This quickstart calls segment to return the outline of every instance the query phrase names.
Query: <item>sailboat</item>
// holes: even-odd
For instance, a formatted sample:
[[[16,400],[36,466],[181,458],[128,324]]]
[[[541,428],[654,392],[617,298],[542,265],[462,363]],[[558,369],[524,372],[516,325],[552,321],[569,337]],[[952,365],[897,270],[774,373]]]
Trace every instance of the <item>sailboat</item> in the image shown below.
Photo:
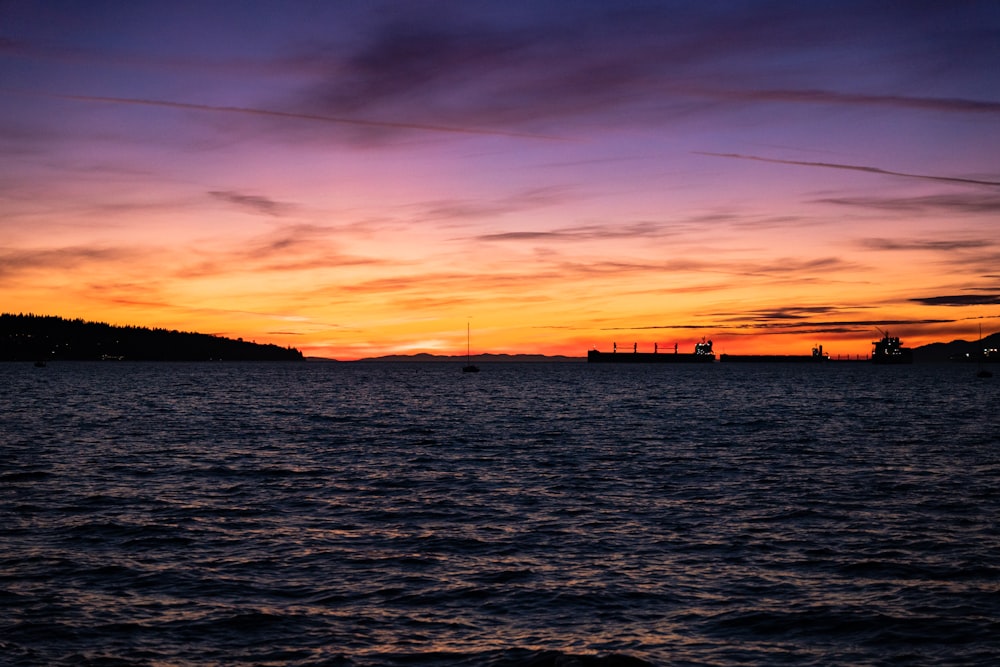
[[[982,378],[989,378],[993,377],[993,372],[982,367],[983,358],[985,355],[985,351],[982,346],[982,328],[980,323],[979,328],[979,344],[977,352],[978,356],[978,368],[977,377]]]
[[[463,373],[479,373],[479,367],[471,363],[470,333],[470,326],[467,322],[467,364],[463,368]]]

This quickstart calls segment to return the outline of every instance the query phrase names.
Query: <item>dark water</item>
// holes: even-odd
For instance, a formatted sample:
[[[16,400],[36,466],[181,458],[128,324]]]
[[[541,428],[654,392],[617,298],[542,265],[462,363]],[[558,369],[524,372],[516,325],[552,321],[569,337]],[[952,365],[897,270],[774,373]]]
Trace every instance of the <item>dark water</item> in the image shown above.
[[[29,364],[0,364],[0,665],[542,665],[617,664],[694,665],[993,665],[1000,659],[1000,438],[997,434],[1000,381],[978,379],[970,366],[873,367],[863,364],[616,367],[569,364],[485,365],[479,375],[464,375],[452,364],[194,364],[64,363],[37,370]]]

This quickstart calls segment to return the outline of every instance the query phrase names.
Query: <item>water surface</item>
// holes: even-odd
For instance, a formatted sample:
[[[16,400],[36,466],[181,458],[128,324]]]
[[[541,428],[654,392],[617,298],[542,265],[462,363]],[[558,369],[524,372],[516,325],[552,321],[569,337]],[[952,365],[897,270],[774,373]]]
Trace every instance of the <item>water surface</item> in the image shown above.
[[[1000,653],[1000,456],[996,409],[1000,383],[977,378],[969,365],[877,367],[857,363],[599,367],[585,364],[485,364],[475,376],[450,363],[125,364],[119,363],[0,364],[0,654],[13,665],[556,665],[572,656],[624,656],[656,665],[850,665],[995,664]]]

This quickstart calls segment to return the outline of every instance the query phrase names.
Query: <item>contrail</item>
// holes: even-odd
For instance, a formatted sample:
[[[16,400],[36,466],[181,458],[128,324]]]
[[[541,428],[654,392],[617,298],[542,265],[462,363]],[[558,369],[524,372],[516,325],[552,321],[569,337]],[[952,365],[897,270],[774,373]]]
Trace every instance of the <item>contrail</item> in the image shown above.
[[[242,107],[211,105],[161,100],[47,93],[39,93],[16,91],[21,94],[84,102],[148,106],[219,113],[229,113],[360,126],[365,127],[415,130],[442,133],[495,136],[538,140],[567,141],[567,139],[552,136],[496,130],[415,123],[370,120],[357,118],[332,116]]]
[[[954,177],[907,173],[887,170],[875,167],[856,165],[849,165],[834,163],[799,161],[778,159],[732,153],[721,153],[698,151],[694,151],[693,154],[727,158],[748,160],[789,165],[860,171],[870,173],[908,178],[977,185],[1000,186],[1000,182]]]

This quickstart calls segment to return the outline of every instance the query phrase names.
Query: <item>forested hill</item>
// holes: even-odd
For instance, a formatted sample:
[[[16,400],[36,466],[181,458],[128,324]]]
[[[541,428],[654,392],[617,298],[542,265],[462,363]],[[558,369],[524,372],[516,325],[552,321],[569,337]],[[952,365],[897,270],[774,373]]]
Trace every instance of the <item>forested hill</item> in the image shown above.
[[[78,319],[71,320],[50,316],[0,314],[0,361],[81,360],[205,361],[212,360],[248,360],[271,361],[300,360],[304,357],[300,351],[271,344],[259,344],[212,335],[128,326],[117,326]]]

